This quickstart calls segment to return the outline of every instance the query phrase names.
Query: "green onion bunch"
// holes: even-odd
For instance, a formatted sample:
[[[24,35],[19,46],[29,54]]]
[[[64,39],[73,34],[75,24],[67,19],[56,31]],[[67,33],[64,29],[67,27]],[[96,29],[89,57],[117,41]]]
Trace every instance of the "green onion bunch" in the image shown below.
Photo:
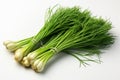
[[[110,32],[109,34],[109,31],[112,27],[111,23],[109,21],[105,20],[100,17],[99,18],[91,15],[90,11],[86,10],[82,10],[78,7],[67,8],[61,7],[60,7],[54,11],[52,10],[54,9],[49,9],[47,15],[44,26],[40,30],[35,36],[18,41],[14,42],[15,41],[5,41],[4,44],[9,51],[15,52],[15,60],[22,64],[24,66],[28,67],[32,66],[31,67],[34,71],[39,72],[43,71],[43,70],[47,64],[53,57],[62,52],[62,53],[66,53],[71,55],[80,61],[80,63],[84,65],[88,64],[87,61],[98,62],[100,62],[99,57],[98,58],[98,60],[95,59],[90,56],[98,55],[101,53],[101,49],[102,49],[109,46],[110,45],[114,42],[114,38]]]

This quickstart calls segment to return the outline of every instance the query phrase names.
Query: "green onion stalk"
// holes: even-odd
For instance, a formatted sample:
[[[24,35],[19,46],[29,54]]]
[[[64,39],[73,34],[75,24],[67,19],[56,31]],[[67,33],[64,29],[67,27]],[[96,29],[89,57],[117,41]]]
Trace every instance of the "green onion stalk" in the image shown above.
[[[9,51],[13,52],[18,49],[22,47],[22,46],[26,44],[30,41],[32,41],[30,40],[34,37],[29,37],[31,38],[27,38],[22,40],[16,41],[12,41],[8,40],[3,43]]]
[[[49,43],[45,43],[45,45],[42,45],[44,46],[30,53],[27,57],[27,58],[30,63],[32,67],[32,70],[33,68],[36,72],[40,72],[43,71],[44,68],[47,63],[51,58],[57,54],[70,48],[80,48],[78,49],[86,48],[90,48],[88,47],[93,48],[98,50],[95,51],[99,52],[101,51],[99,51],[101,47],[105,47],[113,43],[114,41],[114,39],[112,35],[108,32],[111,28],[111,23],[102,19],[103,18],[89,17],[87,19],[83,20],[84,24],[81,23],[81,25],[79,24],[77,24],[70,28],[56,39],[57,38],[52,39]],[[79,52],[79,55],[84,57],[81,52],[80,54]],[[90,53],[90,55],[93,54],[97,53],[95,52],[96,53],[92,52],[94,53]],[[72,55],[77,58],[73,53]],[[87,59],[87,60],[92,61],[91,59]],[[82,60],[78,59],[81,61],[84,61]],[[88,53],[87,55],[89,55]]]
[[[16,41],[12,41],[8,40],[3,42],[4,45],[9,51],[14,52],[18,49],[24,46],[29,43],[32,39],[34,37],[30,37],[28,38]],[[48,41],[51,36],[49,36],[47,37],[42,40],[38,42],[32,50],[33,51],[41,46]]]
[[[77,16],[81,15],[81,16],[83,15],[82,12],[79,7],[67,8],[63,8],[62,7],[58,8],[53,14],[52,10],[49,11],[49,16],[47,20],[46,20],[44,25],[42,29],[38,32],[38,34],[33,37],[30,42],[25,45],[21,48],[19,48],[19,49],[15,51],[15,57],[16,61],[21,62],[22,59],[29,54],[30,51],[31,53],[32,48],[35,47],[36,44],[43,39],[48,36],[59,32],[65,30],[66,30],[73,26],[73,25],[78,23],[78,22],[76,23],[76,19],[80,18]]]
[[[57,35],[55,35],[55,37],[54,36],[49,41],[44,44],[43,47],[40,48],[41,49],[41,51],[37,50],[35,52],[33,51],[34,52],[28,53],[28,56],[30,56],[30,59],[32,59],[37,56],[37,54],[35,55],[33,53],[39,52],[42,53],[44,52],[54,45],[61,39],[59,37],[64,34],[63,33],[65,33],[66,32],[66,30],[63,30],[59,32]],[[73,25],[81,25],[81,23],[84,23],[90,17],[90,12],[86,10],[82,12],[79,10],[79,13],[77,14],[77,17],[75,19],[71,20],[73,22],[67,24],[70,24],[69,28],[73,27]],[[31,62],[30,63],[28,57],[25,56],[22,61],[22,63],[24,66],[27,66],[30,65]],[[64,25],[63,27],[66,27],[67,25]],[[47,45],[47,44],[52,43],[50,45]],[[54,39],[54,40],[51,40]],[[52,42],[52,41],[54,41]],[[76,7],[75,7],[76,8]],[[71,25],[72,24],[72,25]],[[47,45],[47,46],[46,45]],[[33,56],[34,55],[34,56]],[[33,61],[32,62],[33,62]]]
[[[58,36],[55,35],[51,37],[48,41],[41,46],[38,47],[42,50],[41,51],[37,50],[37,49],[33,51],[26,56],[25,56],[21,62],[25,67],[29,67],[30,65],[29,58],[31,58],[31,59],[37,56],[37,54],[35,54],[35,55],[33,54],[37,52],[42,53],[46,51],[51,47],[56,44],[59,39],[59,38],[62,34],[63,33],[66,31],[61,31],[61,32],[56,35]],[[51,43],[50,45],[49,45],[46,44]],[[44,45],[48,45],[47,46],[46,46]],[[54,40],[53,41],[53,39],[54,39]],[[31,62],[32,62],[32,61],[31,60]]]

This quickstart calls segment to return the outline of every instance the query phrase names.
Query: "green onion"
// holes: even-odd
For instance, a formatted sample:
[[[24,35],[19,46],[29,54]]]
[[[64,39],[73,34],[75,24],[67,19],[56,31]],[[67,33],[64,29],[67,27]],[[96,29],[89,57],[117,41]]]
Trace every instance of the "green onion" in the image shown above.
[[[8,41],[4,42],[4,44],[9,51],[15,52],[15,57],[16,61],[21,62],[23,66],[30,67],[30,65],[32,69],[37,72],[42,72],[47,64],[53,57],[62,52],[65,53],[69,54],[74,57],[80,61],[80,64],[87,65],[88,65],[88,61],[96,62],[100,62],[99,56],[101,52],[101,49],[103,49],[109,46],[114,43],[114,38],[112,34],[109,31],[112,27],[111,23],[107,20],[105,20],[100,17],[100,18],[92,16],[89,10],[82,10],[78,7],[76,7],[68,8],[60,7],[54,11],[53,9],[49,9],[48,12],[47,19],[46,17],[45,23],[42,28],[37,34],[32,37],[17,41]],[[97,55],[97,60],[91,57],[95,55]]]
[[[24,40],[14,41],[9,41],[9,40],[4,42],[3,44],[5,45],[8,50],[13,52],[18,49],[22,47],[24,45],[28,43],[33,37],[29,37],[31,38],[22,39]]]
[[[101,46],[104,47],[109,45],[113,43],[114,40],[111,34],[107,32],[111,29],[111,24],[109,22],[105,21],[102,19],[101,18],[89,17],[89,19],[84,21],[86,24],[79,25],[79,23],[77,26],[77,24],[69,29],[64,33],[56,39],[51,40],[48,44],[43,45],[44,49],[48,48],[48,49],[44,51],[46,52],[41,52],[41,50],[44,50],[40,48],[34,51],[33,54],[35,55],[34,59],[31,60],[35,61],[30,65],[32,65],[34,70],[38,72],[41,72],[43,70],[43,66],[44,65],[45,66],[47,62],[53,56],[66,49],[72,48],[76,47],[81,48],[89,47],[94,48],[98,48],[98,51]],[[90,61],[94,61],[89,59],[88,59]],[[40,67],[39,63],[43,65],[41,65]],[[56,42],[54,45],[53,42]],[[53,46],[48,46],[51,45]],[[37,60],[37,64],[36,62]],[[75,58],[75,55],[74,56]]]
[[[62,7],[58,8],[51,16],[51,12],[50,11],[50,16],[46,21],[42,29],[39,31],[37,35],[35,35],[33,39],[25,46],[15,52],[15,58],[17,61],[21,61],[23,58],[23,57],[27,56],[33,47],[41,40],[49,35],[51,35],[55,33],[58,33],[60,31],[65,30],[71,27],[72,25],[77,24],[75,20],[77,19],[79,14],[81,13],[79,7],[67,8],[63,8]],[[20,55],[20,59],[19,60],[19,56],[18,54],[23,54],[21,55]]]

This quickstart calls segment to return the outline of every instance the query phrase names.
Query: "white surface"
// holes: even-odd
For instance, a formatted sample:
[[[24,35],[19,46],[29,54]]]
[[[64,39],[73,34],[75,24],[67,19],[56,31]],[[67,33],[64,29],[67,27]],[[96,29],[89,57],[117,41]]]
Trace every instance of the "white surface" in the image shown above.
[[[120,80],[120,0],[43,0],[0,0],[0,80]],[[50,65],[48,66],[47,70],[43,73],[36,73],[30,69],[27,69],[17,64],[12,53],[8,52],[3,45],[2,42],[9,39],[10,40],[16,40],[24,38],[31,36],[39,31],[40,25],[41,27],[44,23],[44,16],[46,9],[52,6],[57,5],[55,4],[59,4],[63,6],[72,6],[76,5],[80,6],[84,9],[88,8],[94,15],[101,16],[105,18],[110,18],[111,22],[113,23],[113,27],[114,27],[111,31],[117,36],[115,42],[112,47],[111,47],[102,55],[101,55],[103,63],[101,64],[92,63],[91,66],[83,67],[79,68],[79,63],[77,60],[70,56],[66,55],[62,56],[56,61]]]

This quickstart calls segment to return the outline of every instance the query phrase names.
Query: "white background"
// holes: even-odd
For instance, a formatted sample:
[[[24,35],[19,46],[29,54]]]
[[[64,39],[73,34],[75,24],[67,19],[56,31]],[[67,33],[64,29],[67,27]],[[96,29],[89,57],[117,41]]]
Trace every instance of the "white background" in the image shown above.
[[[120,80],[120,0],[43,0],[0,0],[0,80]],[[45,73],[36,73],[31,69],[27,69],[17,63],[14,59],[14,55],[6,50],[2,43],[6,40],[17,40],[25,38],[33,35],[36,34],[44,23],[44,15],[46,10],[50,7],[55,5],[59,4],[63,6],[67,6],[71,7],[76,5],[80,6],[84,9],[89,9],[94,14],[92,15],[102,16],[103,18],[110,19],[113,25],[113,29],[111,31],[116,37],[115,43],[107,50],[101,55],[103,63],[99,64],[95,63],[92,63],[91,66],[83,67],[79,68],[79,61],[78,61],[72,57],[67,55],[61,55],[58,59],[48,66],[48,68],[43,72]]]

